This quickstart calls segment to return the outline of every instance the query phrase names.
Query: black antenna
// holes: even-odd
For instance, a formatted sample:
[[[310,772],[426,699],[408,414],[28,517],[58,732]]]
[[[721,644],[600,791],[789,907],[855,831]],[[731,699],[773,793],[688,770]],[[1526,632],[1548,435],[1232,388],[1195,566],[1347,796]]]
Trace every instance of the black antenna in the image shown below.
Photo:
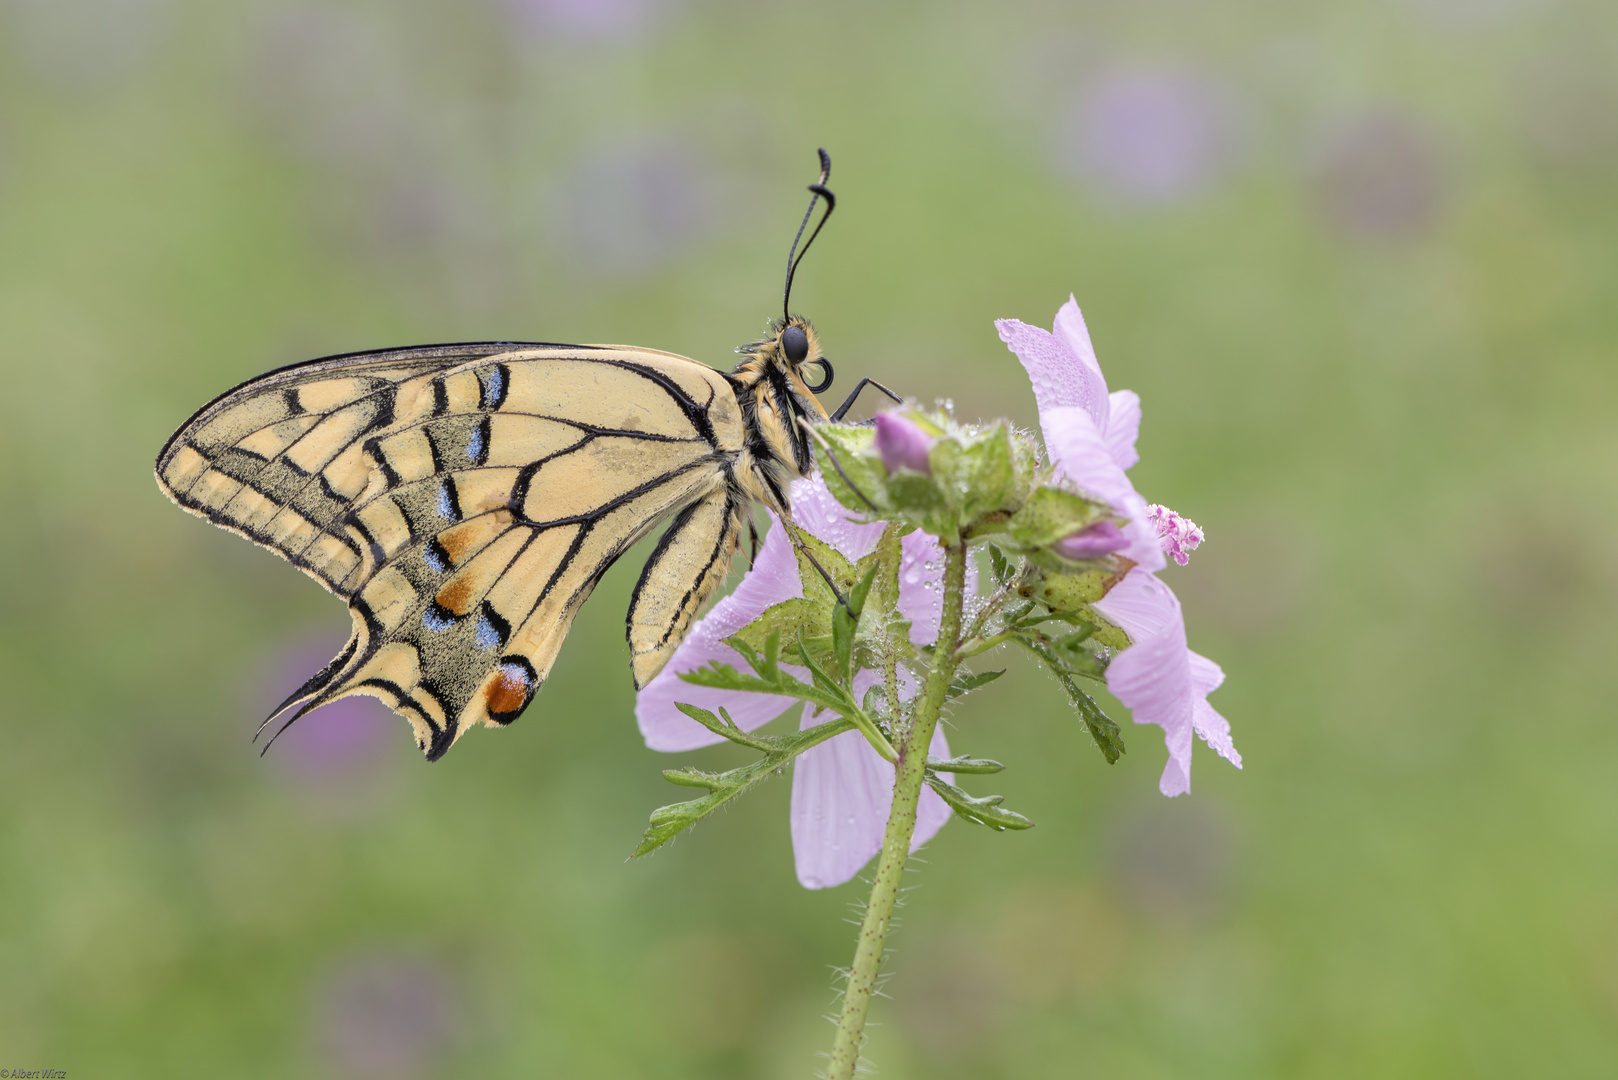
[[[808,208],[789,252],[788,267],[783,299],[783,323],[788,319],[789,299],[796,267],[806,253],[835,207],[836,200],[834,194],[824,185],[828,179],[831,165],[828,153],[822,148],[817,150],[821,165],[821,172],[818,182],[807,186],[812,195]],[[815,207],[817,199],[824,197],[827,204],[825,212],[800,253],[798,249],[798,242],[801,238]]]

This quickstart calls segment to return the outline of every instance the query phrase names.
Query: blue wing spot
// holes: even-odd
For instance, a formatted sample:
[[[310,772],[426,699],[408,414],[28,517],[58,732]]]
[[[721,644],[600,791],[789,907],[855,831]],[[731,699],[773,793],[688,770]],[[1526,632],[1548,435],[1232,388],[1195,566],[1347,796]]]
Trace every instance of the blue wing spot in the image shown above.
[[[453,484],[452,478],[446,476],[441,479],[437,505],[438,511],[444,519],[452,522],[460,520],[461,515],[458,503],[458,496]]]
[[[476,639],[479,646],[492,651],[500,648],[503,644],[501,636],[489,619],[486,613],[480,611],[476,629]]]

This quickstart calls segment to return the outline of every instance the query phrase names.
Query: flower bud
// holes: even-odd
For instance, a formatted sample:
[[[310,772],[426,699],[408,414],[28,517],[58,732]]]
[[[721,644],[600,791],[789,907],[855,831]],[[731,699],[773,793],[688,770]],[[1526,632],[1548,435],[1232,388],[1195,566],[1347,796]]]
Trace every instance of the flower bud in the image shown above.
[[[929,452],[934,440],[916,423],[897,412],[880,413],[874,418],[876,430],[875,445],[884,467],[891,473],[905,470],[930,475]]]
[[[1128,541],[1116,524],[1110,520],[1102,520],[1077,531],[1055,542],[1050,550],[1066,558],[1076,560],[1097,559],[1121,550],[1128,546]]]

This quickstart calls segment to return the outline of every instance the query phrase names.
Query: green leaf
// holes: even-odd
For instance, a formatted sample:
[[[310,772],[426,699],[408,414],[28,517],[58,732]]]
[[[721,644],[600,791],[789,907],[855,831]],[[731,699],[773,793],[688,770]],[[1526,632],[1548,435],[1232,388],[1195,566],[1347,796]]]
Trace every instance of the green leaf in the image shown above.
[[[836,695],[852,704],[852,699],[845,685],[831,678],[817,661],[814,654],[809,647],[801,627],[797,644],[800,660],[809,670],[817,688],[827,694]]]
[[[832,644],[839,677],[842,684],[847,685],[853,681],[853,648],[856,620],[846,607],[838,605],[832,614]]]
[[[844,719],[836,719],[790,735],[761,738],[760,742],[769,748],[761,760],[720,774],[691,769],[666,770],[664,777],[678,786],[707,789],[708,794],[696,799],[660,807],[650,815],[648,826],[632,857],[641,857],[659,848],[685,830],[781,769],[799,754],[853,727],[852,723]]]
[[[993,760],[964,757],[945,759],[928,756],[925,767],[931,771],[965,774],[991,774],[1003,771],[1004,765]]]
[[[872,559],[870,565],[860,580],[849,592],[849,611],[857,620],[862,613],[863,609],[881,565],[877,560]]]
[[[1062,685],[1098,747],[1109,764],[1115,763],[1126,751],[1119,725],[1105,714],[1091,697],[1080,688],[1074,679],[1072,670],[1047,644],[1019,634],[1015,639],[1043,662]]]
[[[714,733],[730,741],[756,749],[767,749],[767,743],[741,730],[730,717],[727,711],[721,708],[719,717],[705,709],[687,703],[676,703],[676,708]]]
[[[991,682],[1005,674],[1005,669],[990,671],[973,674],[967,673],[958,676],[951,682],[946,690],[946,697],[951,699],[960,697],[977,689]]]
[[[1005,585],[1012,579],[1012,569],[1009,561],[1001,550],[991,543],[988,548],[994,578],[1001,586]]]
[[[1033,827],[1034,823],[1026,817],[1000,807],[1004,797],[997,795],[977,798],[930,773],[926,777],[927,784],[936,792],[964,819],[985,825],[997,831],[1021,830]]]

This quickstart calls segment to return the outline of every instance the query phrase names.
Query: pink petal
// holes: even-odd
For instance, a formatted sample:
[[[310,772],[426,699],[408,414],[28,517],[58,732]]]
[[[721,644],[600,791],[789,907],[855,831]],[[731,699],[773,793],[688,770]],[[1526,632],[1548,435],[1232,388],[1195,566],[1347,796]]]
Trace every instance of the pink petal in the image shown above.
[[[1192,687],[1198,698],[1193,705],[1193,728],[1208,745],[1237,768],[1242,768],[1242,760],[1232,741],[1229,723],[1204,699],[1224,681],[1224,673],[1216,663],[1194,652],[1189,652]]]
[[[848,731],[802,754],[795,760],[790,821],[798,879],[806,888],[821,889],[849,882],[879,851],[891,807],[895,770],[858,731]],[[923,788],[918,806],[916,826],[911,845],[912,852],[936,835],[951,813],[947,804],[929,788]],[[941,726],[934,734],[929,754],[948,758],[950,754]],[[875,672],[861,672],[853,684],[858,695],[881,677]],[[800,729],[806,729],[828,718],[813,716],[811,708],[805,707]],[[902,691],[909,692],[913,684],[907,673],[902,673]]]
[[[1218,665],[1188,650],[1180,605],[1170,589],[1152,575],[1136,567],[1095,606],[1107,618],[1124,628],[1134,642],[1111,661],[1107,671],[1108,689],[1129,709],[1136,724],[1157,724],[1163,728],[1170,757],[1160,782],[1161,793],[1171,796],[1188,791],[1193,730],[1226,759],[1240,767],[1240,758],[1231,741],[1228,723],[1207,702],[1205,697],[1221,684],[1224,676]]]
[[[852,519],[849,511],[831,495],[823,479],[817,474],[795,481],[790,488],[793,519],[802,530],[829,544],[850,562],[857,562],[875,547],[884,527],[882,522],[861,523]],[[781,530],[772,527],[772,534]]]
[[[1123,530],[1131,542],[1122,554],[1149,570],[1162,569],[1166,563],[1154,529],[1150,524],[1145,501],[1135,490],[1088,412],[1080,407],[1064,406],[1041,410],[1041,424],[1048,454],[1059,469],[1082,491],[1106,503],[1128,520]]]
[[[1060,339],[1045,331],[1013,319],[996,320],[999,336],[1017,356],[1029,375],[1043,423],[1047,410],[1063,407],[1081,408],[1088,413],[1098,429],[1105,427],[1108,407],[1106,384],[1094,362],[1093,353],[1088,363]]]
[[[1053,324],[1053,335],[1059,340],[1102,381],[1102,394],[1106,394],[1105,377],[1094,350],[1087,326],[1074,296],[1070,294],[1069,300],[1059,309]]]
[[[1150,573],[1135,567],[1101,599],[1092,605],[1105,617],[1122,628],[1136,642],[1168,632],[1182,619],[1179,603],[1169,587]]]
[[[1109,452],[1118,466],[1126,471],[1139,461],[1139,456],[1136,447],[1141,416],[1141,405],[1139,396],[1132,390],[1120,390],[1109,394],[1109,414],[1104,436]]]
[[[731,594],[719,601],[693,627],[666,667],[637,694],[635,710],[639,728],[649,748],[661,751],[683,751],[724,741],[674,708],[677,701],[716,711],[723,705],[741,728],[749,731],[782,714],[789,706],[789,700],[775,695],[745,693],[697,686],[677,678],[680,673],[698,670],[712,661],[727,663],[744,672],[751,670],[723,640],[753,621],[765,609],[803,594],[796,557],[782,528],[770,528],[754,564]]]
[[[928,645],[936,640],[942,612],[942,581],[945,553],[935,537],[917,530],[901,538],[901,559],[897,607],[903,617],[911,622],[909,636],[913,644],[920,646]]]
[[[717,712],[722,705],[743,730],[751,730],[782,714],[789,706],[786,699],[775,695],[746,693],[695,686],[678,678],[679,674],[697,670],[716,660],[745,672],[749,670],[738,654],[722,642],[771,606],[803,595],[798,562],[785,531],[771,514],[771,525],[755,562],[732,593],[720,601],[695,624],[666,667],[636,696],[636,718],[648,748],[668,752],[683,751],[724,741],[674,708],[677,701]],[[852,562],[870,552],[882,532],[882,523],[862,524],[852,521],[818,475],[792,484],[793,517],[801,529],[827,542]],[[799,678],[809,678],[806,669],[782,665]]]

